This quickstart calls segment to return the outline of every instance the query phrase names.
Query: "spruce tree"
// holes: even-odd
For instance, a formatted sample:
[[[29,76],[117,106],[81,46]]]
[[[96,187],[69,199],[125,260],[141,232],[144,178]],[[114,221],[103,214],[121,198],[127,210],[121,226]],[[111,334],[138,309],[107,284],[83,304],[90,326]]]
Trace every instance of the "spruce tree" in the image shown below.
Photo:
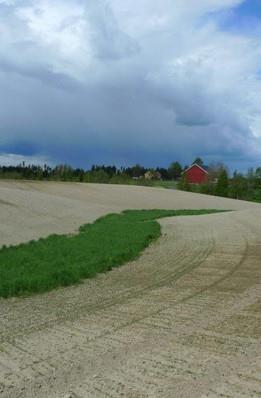
[[[224,168],[220,173],[218,179],[216,187],[216,195],[218,196],[227,197],[228,195],[229,182],[228,178],[228,174],[226,170]]]

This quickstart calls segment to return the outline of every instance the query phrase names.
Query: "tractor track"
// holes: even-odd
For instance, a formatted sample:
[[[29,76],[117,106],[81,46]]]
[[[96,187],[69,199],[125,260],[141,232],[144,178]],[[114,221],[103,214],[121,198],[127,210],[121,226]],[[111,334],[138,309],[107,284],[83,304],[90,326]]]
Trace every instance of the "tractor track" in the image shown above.
[[[24,299],[0,300],[0,398],[48,397],[53,398],[121,398],[174,398],[219,398],[223,397],[238,398],[261,397],[261,227],[260,223],[261,207],[246,208],[237,201],[234,206],[244,207],[235,212],[195,217],[177,217],[160,220],[163,234],[161,238],[147,249],[139,259],[109,273],[87,281],[80,285]],[[199,195],[197,206],[202,208],[205,200]],[[65,185],[59,185],[59,196]],[[80,186],[75,194],[81,195]],[[33,183],[25,188],[32,189]],[[191,203],[196,199],[192,194]],[[226,201],[219,204],[225,206]]]

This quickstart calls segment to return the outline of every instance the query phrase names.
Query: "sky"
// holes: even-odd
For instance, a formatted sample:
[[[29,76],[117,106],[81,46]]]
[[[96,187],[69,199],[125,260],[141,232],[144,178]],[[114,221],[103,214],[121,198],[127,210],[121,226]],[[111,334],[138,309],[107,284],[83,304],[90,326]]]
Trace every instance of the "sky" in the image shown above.
[[[20,163],[22,158],[27,162],[56,164],[65,163],[78,167],[88,168],[92,164],[112,164],[125,166],[140,163],[147,167],[166,166],[176,159],[186,165],[199,155],[207,162],[225,162],[231,169],[246,170],[249,166],[261,167],[261,0],[36,0],[0,0],[0,164]]]

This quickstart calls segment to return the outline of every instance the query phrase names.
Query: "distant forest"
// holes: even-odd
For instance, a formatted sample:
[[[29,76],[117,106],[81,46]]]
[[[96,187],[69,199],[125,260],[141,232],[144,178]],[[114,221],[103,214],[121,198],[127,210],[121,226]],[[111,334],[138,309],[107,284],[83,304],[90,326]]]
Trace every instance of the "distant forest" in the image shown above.
[[[123,167],[117,168],[116,166],[94,165],[88,170],[85,170],[81,168],[74,168],[67,164],[63,164],[52,167],[46,165],[42,166],[36,165],[25,165],[25,163],[15,166],[0,166],[0,178],[11,179],[22,179],[43,180],[66,181],[84,182],[105,183],[130,183],[130,180],[158,180],[156,179],[166,181],[180,179],[183,169],[179,162],[173,162],[169,168],[163,168],[149,169],[139,165],[136,165],[132,167]]]
[[[209,182],[200,185],[188,184],[182,172],[189,166],[183,166],[176,160],[167,168],[158,167],[153,169],[144,167],[138,164],[132,167],[123,167],[117,168],[116,166],[94,165],[88,170],[80,168],[74,168],[69,165],[63,164],[52,167],[46,165],[42,166],[36,165],[27,165],[23,163],[17,166],[0,166],[0,179],[42,180],[49,181],[64,181],[79,182],[102,183],[155,186],[167,188],[175,188],[187,191],[232,198],[261,202],[261,167],[249,169],[247,173],[241,173],[234,171],[233,175],[229,175],[227,167],[221,163],[211,164],[207,166],[209,177]],[[202,158],[197,158],[191,163],[196,163],[205,168]]]

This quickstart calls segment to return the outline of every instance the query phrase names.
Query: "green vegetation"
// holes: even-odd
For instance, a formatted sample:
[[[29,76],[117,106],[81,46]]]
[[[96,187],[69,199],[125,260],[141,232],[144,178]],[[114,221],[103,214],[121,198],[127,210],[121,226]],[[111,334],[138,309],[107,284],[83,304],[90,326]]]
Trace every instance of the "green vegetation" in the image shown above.
[[[70,285],[78,282],[85,278],[93,277],[98,273],[105,272],[136,258],[141,252],[145,248],[149,245],[151,241],[159,237],[161,233],[160,226],[155,220],[164,217],[184,215],[199,215],[220,212],[216,210],[147,210],[135,211],[129,210],[119,214],[110,214],[99,219],[92,224],[87,224],[81,227],[78,234],[72,236],[60,235],[52,235],[47,238],[12,247],[3,247],[0,251],[0,296],[5,297],[25,295],[47,291],[57,287]]]
[[[67,164],[63,164],[52,167],[45,165],[43,167],[38,165],[26,165],[23,163],[17,166],[0,166],[0,179],[18,179],[35,180],[58,181],[71,181],[78,182],[101,183],[123,184],[132,185],[140,185],[155,186],[156,180],[159,180],[170,183],[174,183],[181,175],[182,167],[178,162],[174,162],[167,168],[163,168],[149,169],[139,165],[138,164],[132,167],[123,167],[117,168],[116,166],[94,165],[88,170],[85,170],[81,168],[74,168]],[[146,178],[145,175],[149,170],[157,178]]]
[[[151,184],[152,187],[159,187],[169,189],[176,189],[177,187],[177,182],[174,180],[153,180]]]
[[[142,179],[136,180],[130,180],[129,184],[127,185],[134,185],[152,187],[158,188],[173,189],[177,189],[177,181],[173,180],[147,180],[143,178]]]
[[[167,171],[167,173],[166,177],[170,179],[176,180],[181,176],[183,169],[182,171],[182,167],[180,163],[176,161],[176,162],[171,163]],[[164,172],[160,174],[163,174],[164,176]]]
[[[226,170],[227,169],[223,169],[218,177],[218,180],[216,186],[215,193],[217,196],[226,197],[228,196],[229,184],[228,174]]]
[[[256,170],[250,169],[248,171],[245,175],[236,171],[234,172],[232,177],[228,177],[228,173],[225,166],[219,165],[219,167],[214,168],[209,167],[209,181],[201,185],[193,184],[189,184],[184,176],[179,181],[177,185],[178,189],[182,190],[211,195],[231,198],[257,202],[261,202],[261,168],[257,168]]]
[[[191,188],[192,188],[191,184],[189,184],[186,178],[185,174],[183,174],[183,175],[180,179],[177,185],[177,188],[180,190],[186,191],[188,192],[192,190]]]

